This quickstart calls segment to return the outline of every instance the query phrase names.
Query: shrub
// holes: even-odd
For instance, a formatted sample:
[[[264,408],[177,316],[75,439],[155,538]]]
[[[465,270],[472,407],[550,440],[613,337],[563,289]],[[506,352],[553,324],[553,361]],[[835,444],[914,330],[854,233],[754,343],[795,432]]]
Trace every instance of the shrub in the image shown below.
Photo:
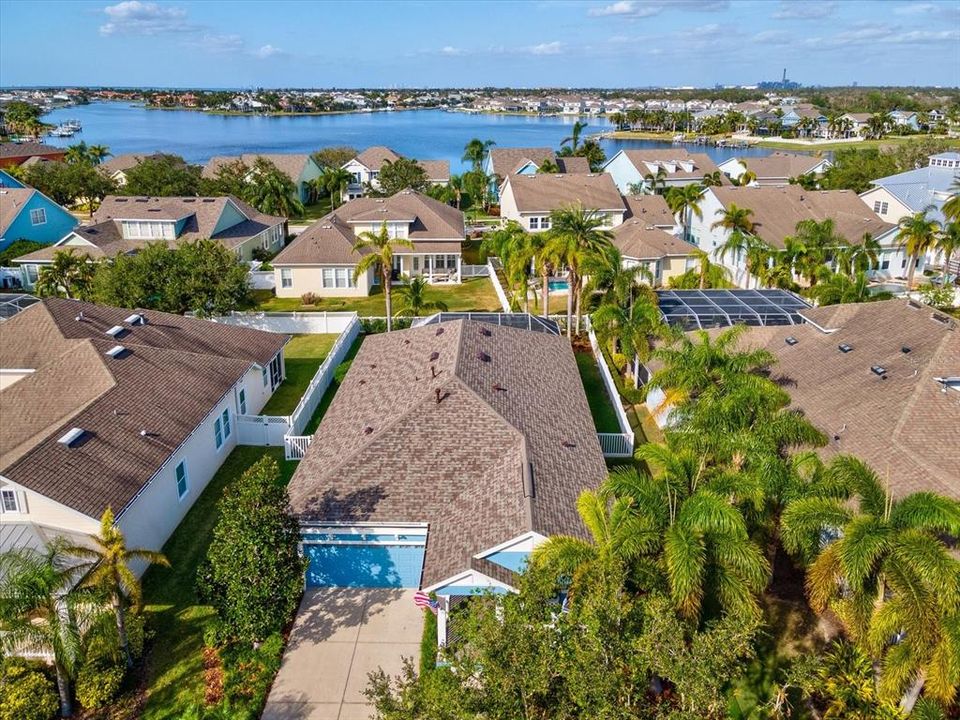
[[[33,669],[24,661],[12,660],[4,663],[0,677],[0,720],[48,720],[56,715],[59,708],[59,704],[54,682],[46,675],[38,670]]]
[[[252,250],[251,255],[252,259],[258,261],[265,262],[270,260],[274,257],[274,253],[259,246]]]
[[[621,353],[613,353],[612,357],[612,361],[614,366],[616,370],[622,373],[627,365],[627,358],[625,354]]]
[[[311,292],[307,292],[301,295],[301,303],[306,306],[312,305],[316,304],[319,298],[315,293]]]
[[[78,673],[76,681],[76,698],[85,709],[96,709],[105,707],[115,698],[119,691],[123,681],[125,672],[123,666],[105,664],[95,662],[85,664]]]
[[[919,288],[920,295],[924,303],[933,307],[940,309],[952,307],[954,296],[954,289],[952,285],[940,286],[930,283]]]
[[[374,334],[386,332],[386,320],[381,318],[366,318],[361,320],[362,327],[365,333],[370,334]],[[412,321],[410,318],[394,318],[392,325],[394,330],[410,328]]]
[[[275,633],[265,639],[259,647],[253,648],[247,645],[233,644],[224,649],[222,653],[224,672],[224,694],[226,699],[238,713],[244,708],[254,711],[254,717],[261,710],[272,683],[280,667],[284,645],[282,635]]]

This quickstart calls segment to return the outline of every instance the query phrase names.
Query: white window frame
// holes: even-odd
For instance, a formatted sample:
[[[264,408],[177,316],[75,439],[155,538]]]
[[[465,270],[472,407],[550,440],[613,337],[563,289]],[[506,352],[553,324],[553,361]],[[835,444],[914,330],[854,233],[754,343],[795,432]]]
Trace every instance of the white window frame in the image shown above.
[[[288,268],[281,268],[280,270],[281,288],[289,288],[293,286],[292,277],[292,269]]]
[[[263,365],[262,370],[262,382],[264,387],[267,387],[268,383],[269,375],[268,367]]]
[[[0,512],[5,513],[15,513],[19,514],[21,512],[19,499],[15,490],[11,488],[3,488],[0,492]],[[8,500],[12,500],[12,508],[8,506]]]
[[[224,444],[223,428],[221,418],[219,415],[215,419],[214,426],[215,446],[217,451],[221,450]]]
[[[232,431],[229,410],[229,408],[225,408],[221,415],[223,431],[224,431],[224,441],[230,437]]]
[[[47,221],[46,212],[45,208],[34,208],[30,210],[30,221],[32,226],[44,225]]]
[[[181,502],[189,493],[189,484],[187,468],[185,458],[179,462],[175,468],[175,481],[178,497]],[[182,473],[183,489],[182,494],[180,490],[181,475]]]
[[[239,413],[242,415],[246,415],[246,402],[245,389],[239,389],[238,398],[238,403]]]

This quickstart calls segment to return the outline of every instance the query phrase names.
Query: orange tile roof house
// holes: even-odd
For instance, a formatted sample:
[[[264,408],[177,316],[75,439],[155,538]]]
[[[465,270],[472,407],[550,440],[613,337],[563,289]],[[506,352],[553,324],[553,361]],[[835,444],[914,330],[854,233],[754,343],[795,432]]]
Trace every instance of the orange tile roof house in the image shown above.
[[[361,254],[353,249],[358,236],[364,232],[378,233],[385,223],[392,237],[405,238],[413,242],[414,248],[398,247],[394,250],[394,283],[405,277],[423,276],[431,282],[460,283],[462,241],[465,237],[463,212],[417,191],[406,190],[387,198],[357,198],[346,203],[308,227],[272,261],[276,277],[277,297],[298,297],[308,292],[321,296],[366,296],[379,280],[379,274],[372,269],[354,280],[353,273]]]
[[[383,165],[394,162],[404,156],[387,147],[383,146],[374,146],[368,148],[346,163],[342,167],[353,175],[353,180],[343,194],[344,201],[363,197],[367,184],[377,189],[379,185],[378,177]],[[424,169],[429,183],[436,185],[444,185],[450,181],[450,170],[449,161],[443,160],[417,160],[418,164]]]
[[[250,261],[255,247],[276,252],[282,247],[287,234],[287,219],[262,213],[235,197],[138,197],[106,196],[93,218],[93,224],[76,228],[53,245],[17,258],[16,262],[20,265],[24,287],[32,287],[41,266],[51,263],[55,253],[72,249],[93,259],[109,258],[137,251],[148,243],[162,241],[173,244],[202,239],[216,240],[235,253],[241,260]]]
[[[111,506],[130,545],[159,549],[238,441],[237,416],[259,411],[284,377],[283,349],[288,336],[147,310],[128,310],[48,297],[4,322],[0,351],[0,547],[23,534],[47,540],[61,533],[77,537],[96,530],[101,512]]]
[[[574,504],[581,491],[596,488],[606,475],[605,463],[570,344],[559,335],[459,319],[366,338],[290,483],[291,506],[302,523],[308,585],[414,587],[435,591],[444,599],[482,589],[508,591],[531,549],[552,534],[585,535]]]

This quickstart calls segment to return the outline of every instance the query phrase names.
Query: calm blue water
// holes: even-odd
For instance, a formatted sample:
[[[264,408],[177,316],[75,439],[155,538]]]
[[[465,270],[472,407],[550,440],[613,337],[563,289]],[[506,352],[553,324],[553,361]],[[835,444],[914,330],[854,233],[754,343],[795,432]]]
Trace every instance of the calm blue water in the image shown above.
[[[48,144],[64,146],[84,140],[88,144],[106,144],[113,154],[165,151],[180,155],[190,162],[203,163],[214,155],[235,155],[246,152],[280,153],[310,152],[329,145],[348,145],[361,149],[371,145],[387,145],[402,154],[420,159],[449,159],[453,173],[465,169],[461,159],[464,145],[473,137],[494,140],[498,146],[558,146],[576,120],[571,117],[535,117],[461,113],[436,110],[293,117],[223,116],[191,111],[147,110],[141,107],[117,102],[106,102],[55,110],[42,119],[50,124],[76,118],[83,123],[83,131],[72,138],[46,138]],[[708,153],[716,162],[735,156],[767,155],[769,150],[755,148],[739,150],[688,146],[691,151]],[[609,158],[620,148],[665,147],[664,143],[646,140],[604,140],[602,144]],[[604,119],[591,117],[586,133],[610,130],[612,125]]]

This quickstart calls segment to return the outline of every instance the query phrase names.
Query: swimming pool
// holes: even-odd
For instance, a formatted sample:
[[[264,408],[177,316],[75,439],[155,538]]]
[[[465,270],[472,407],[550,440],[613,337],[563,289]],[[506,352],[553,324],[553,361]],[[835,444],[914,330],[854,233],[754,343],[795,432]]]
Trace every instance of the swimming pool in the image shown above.
[[[548,283],[549,290],[552,292],[569,292],[569,282],[566,280],[549,280]]]
[[[883,292],[889,293],[895,296],[906,294],[907,290],[906,285],[901,283],[882,283],[868,287],[871,296]]]

